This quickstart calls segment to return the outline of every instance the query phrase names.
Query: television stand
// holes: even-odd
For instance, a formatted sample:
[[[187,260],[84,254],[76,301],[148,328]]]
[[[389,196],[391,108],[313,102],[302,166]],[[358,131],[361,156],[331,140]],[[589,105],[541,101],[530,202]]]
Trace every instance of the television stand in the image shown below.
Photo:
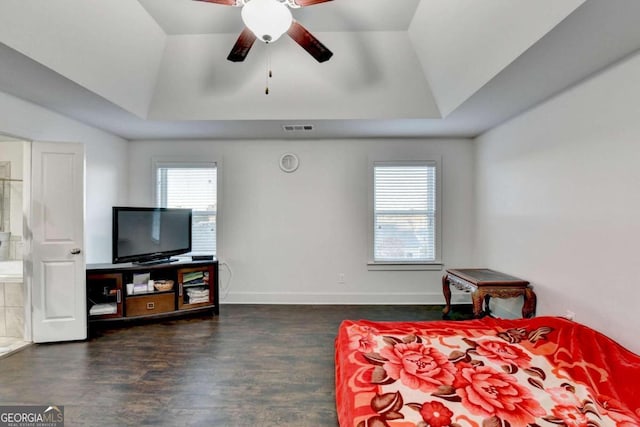
[[[169,260],[165,259],[159,262],[151,264],[88,264],[86,274],[87,313],[89,326],[111,322],[123,322],[142,319],[152,319],[210,312],[219,315],[218,261]],[[147,286],[134,285],[134,275],[147,274],[156,284],[173,282],[173,286],[169,289],[159,286],[149,290]],[[127,284],[134,290],[128,293]]]

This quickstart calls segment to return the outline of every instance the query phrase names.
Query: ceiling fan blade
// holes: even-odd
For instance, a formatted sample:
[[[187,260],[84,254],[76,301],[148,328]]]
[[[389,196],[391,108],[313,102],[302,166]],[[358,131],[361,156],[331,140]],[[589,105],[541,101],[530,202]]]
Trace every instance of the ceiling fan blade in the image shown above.
[[[333,53],[298,22],[294,20],[291,26],[287,32],[287,34],[310,54],[319,62],[324,62],[328,60],[332,57]]]
[[[237,1],[235,0],[195,0],[198,1],[206,2],[224,5],[233,6],[238,6]]]
[[[313,5],[330,1],[333,1],[331,0],[293,0],[294,3],[301,7],[304,7]]]
[[[227,58],[229,61],[236,62],[240,62],[244,61],[251,48],[255,42],[256,38],[252,31],[245,27],[241,33],[232,49]]]

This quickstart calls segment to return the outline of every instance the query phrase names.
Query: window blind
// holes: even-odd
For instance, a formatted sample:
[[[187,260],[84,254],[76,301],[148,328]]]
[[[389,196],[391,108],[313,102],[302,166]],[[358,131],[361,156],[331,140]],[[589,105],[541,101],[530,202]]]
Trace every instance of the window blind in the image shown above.
[[[436,258],[436,163],[401,165],[376,163],[374,167],[374,261],[381,262],[434,262]]]
[[[181,208],[189,208],[193,209],[192,240],[192,252],[199,253],[216,254],[217,216],[217,167],[157,167],[157,187],[158,203],[160,207]]]

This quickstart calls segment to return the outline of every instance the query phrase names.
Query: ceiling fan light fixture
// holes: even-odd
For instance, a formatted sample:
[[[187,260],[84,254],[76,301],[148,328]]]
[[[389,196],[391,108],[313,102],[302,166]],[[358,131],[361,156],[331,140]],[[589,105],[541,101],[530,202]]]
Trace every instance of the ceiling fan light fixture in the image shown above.
[[[243,7],[241,13],[242,19],[247,28],[251,30],[257,38],[267,43],[274,42],[289,29],[293,21],[291,13],[288,7],[282,2],[278,0],[249,0]]]

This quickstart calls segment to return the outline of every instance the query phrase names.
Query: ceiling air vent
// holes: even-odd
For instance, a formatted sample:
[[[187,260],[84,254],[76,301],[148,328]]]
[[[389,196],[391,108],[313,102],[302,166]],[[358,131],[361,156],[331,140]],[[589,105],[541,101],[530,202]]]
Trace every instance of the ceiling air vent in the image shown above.
[[[306,132],[313,131],[313,125],[283,125],[283,128],[285,132]]]

